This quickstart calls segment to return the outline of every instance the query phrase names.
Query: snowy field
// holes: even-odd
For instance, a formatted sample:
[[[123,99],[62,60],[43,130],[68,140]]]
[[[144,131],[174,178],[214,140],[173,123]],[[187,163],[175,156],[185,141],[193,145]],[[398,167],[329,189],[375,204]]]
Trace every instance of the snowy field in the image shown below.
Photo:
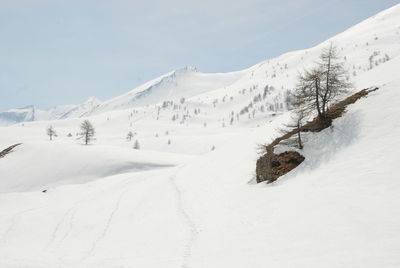
[[[316,47],[306,50],[292,52],[256,65],[246,70],[227,74],[203,74],[190,67],[167,74],[112,100],[100,102],[94,99],[83,105],[77,105],[38,112],[46,121],[21,122],[0,128],[0,149],[22,142],[13,152],[0,160],[0,267],[46,268],[61,267],[164,267],[202,268],[285,267],[400,267],[400,177],[396,168],[399,161],[400,139],[400,75],[400,4],[369,19]],[[333,127],[308,136],[304,151],[306,159],[299,167],[272,184],[254,184],[255,163],[259,155],[258,145],[269,142],[278,135],[278,130],[290,117],[287,92],[293,89],[297,72],[310,65],[331,40],[340,48],[356,90],[377,85],[380,89],[350,106],[346,114],[334,122]],[[96,140],[86,147],[75,136],[83,119],[78,116],[85,116],[96,127]],[[51,123],[59,135],[50,142],[45,130]],[[129,130],[135,133],[131,142],[125,139]],[[140,145],[139,151],[132,148],[136,139]]]

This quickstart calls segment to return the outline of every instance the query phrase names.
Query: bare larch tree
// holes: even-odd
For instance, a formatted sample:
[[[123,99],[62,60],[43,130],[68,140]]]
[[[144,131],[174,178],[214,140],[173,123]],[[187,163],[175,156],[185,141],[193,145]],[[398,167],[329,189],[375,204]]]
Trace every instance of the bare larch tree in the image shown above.
[[[133,131],[129,131],[126,138],[128,141],[131,141],[134,135],[132,132]]]
[[[297,147],[298,149],[302,150],[304,146],[303,141],[301,134],[301,129],[305,123],[307,118],[308,118],[309,114],[306,109],[297,109],[293,114],[289,123],[284,125],[287,128],[281,131],[287,133],[291,133],[291,132],[296,135],[293,135],[289,138],[283,141],[282,144],[286,144],[285,145]]]
[[[296,100],[294,104],[302,109],[312,112],[316,111],[319,118],[324,119],[326,118],[326,113],[330,105],[336,101],[337,97],[347,92],[352,86],[347,80],[349,76],[341,61],[339,61],[339,54],[336,47],[331,44],[328,48],[323,49],[316,66],[299,74],[297,87],[294,93]]]
[[[80,137],[78,138],[83,138],[85,142],[85,145],[87,145],[91,142],[90,141],[94,139],[95,131],[95,130],[93,126],[90,122],[89,120],[85,120],[81,123],[80,130],[81,128],[81,132],[79,134]]]
[[[48,135],[50,140],[54,139],[53,138],[53,137],[57,137],[57,134],[55,130],[51,124],[46,130],[47,135]]]

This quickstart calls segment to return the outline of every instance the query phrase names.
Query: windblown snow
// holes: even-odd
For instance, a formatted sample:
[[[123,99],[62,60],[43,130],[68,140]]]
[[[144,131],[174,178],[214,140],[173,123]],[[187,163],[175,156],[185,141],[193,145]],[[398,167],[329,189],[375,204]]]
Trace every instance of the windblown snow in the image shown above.
[[[101,102],[94,98],[80,105],[58,106],[46,111],[39,111],[29,107],[0,113],[1,122],[13,125],[0,128],[0,150],[16,143],[24,143],[0,161],[0,267],[182,267],[186,268],[205,267],[400,267],[400,182],[397,170],[400,146],[400,75],[400,5],[396,5],[313,48],[291,52],[241,71],[231,73],[205,74],[189,67],[166,74],[113,99]],[[252,183],[259,144],[270,142],[278,133],[279,127],[289,119],[290,92],[295,86],[297,73],[311,65],[330,42],[338,46],[356,90],[377,85],[380,89],[350,107],[346,114],[334,122],[333,127],[307,137],[304,152],[306,159],[299,167],[270,185]],[[91,121],[96,128],[96,140],[86,147],[77,138],[82,117]],[[49,142],[45,129],[52,124],[59,136]],[[131,141],[125,139],[129,130],[134,134]],[[141,149],[132,149],[136,140]]]

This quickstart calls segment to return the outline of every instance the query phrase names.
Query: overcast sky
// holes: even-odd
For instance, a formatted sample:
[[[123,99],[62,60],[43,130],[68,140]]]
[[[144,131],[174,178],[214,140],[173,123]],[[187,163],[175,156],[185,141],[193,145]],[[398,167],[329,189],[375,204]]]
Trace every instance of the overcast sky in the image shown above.
[[[397,4],[398,0],[210,0],[185,1],[173,0],[166,1],[156,0],[138,1],[134,0],[0,0],[0,110],[25,106],[31,104],[40,109],[62,104],[79,103],[92,96],[105,100],[125,92],[138,85],[169,71],[186,66],[194,66],[203,72],[227,72],[246,68],[268,58],[274,57],[286,52],[313,46],[378,12]]]

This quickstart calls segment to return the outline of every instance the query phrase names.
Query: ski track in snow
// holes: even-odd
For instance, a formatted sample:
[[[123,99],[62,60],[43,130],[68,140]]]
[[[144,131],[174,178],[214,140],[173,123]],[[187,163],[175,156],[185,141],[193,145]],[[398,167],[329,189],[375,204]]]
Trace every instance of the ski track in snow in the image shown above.
[[[82,261],[85,260],[91,256],[97,247],[97,246],[106,235],[110,227],[112,222],[115,215],[119,209],[121,201],[125,194],[127,193],[128,189],[125,189],[119,196],[116,202],[115,203],[113,210],[110,213],[104,228],[102,232],[98,238],[94,241],[91,248],[88,252],[86,256],[82,259]]]
[[[53,244],[57,237],[57,233],[58,233],[61,226],[65,221],[65,220],[73,210],[76,207],[71,207],[73,208],[68,209],[66,213],[63,216],[54,229],[50,240],[44,249],[45,250],[46,250]]]
[[[11,223],[7,230],[3,233],[1,241],[6,241],[6,237],[11,233],[17,223],[19,218],[24,214],[32,211],[40,209],[41,208],[31,208],[33,209],[29,209],[21,211],[15,214],[12,218]]]
[[[190,236],[188,241],[187,242],[184,249],[184,254],[181,267],[184,268],[190,268],[190,265],[192,253],[192,248],[195,241],[199,233],[198,229],[195,223],[185,209],[183,197],[183,194],[176,182],[176,176],[180,169],[184,168],[182,167],[181,167],[169,178],[172,186],[177,197],[178,207],[178,211],[184,219],[187,225],[190,232]]]
[[[69,221],[68,228],[64,235],[61,239],[58,244],[58,247],[60,247],[65,240],[69,235],[72,230],[73,226],[74,218],[75,218],[75,214],[77,210],[77,208],[73,208],[71,215],[69,219]]]
[[[73,225],[73,222],[75,214],[78,208],[78,205],[84,201],[82,200],[83,201],[76,202],[75,205],[68,209],[56,226],[52,234],[51,240],[48,243],[44,250],[46,250],[57,241],[57,233],[59,233],[62,225],[69,217],[68,225],[67,229],[57,244],[58,247],[62,245],[63,241],[67,238],[72,229]]]

